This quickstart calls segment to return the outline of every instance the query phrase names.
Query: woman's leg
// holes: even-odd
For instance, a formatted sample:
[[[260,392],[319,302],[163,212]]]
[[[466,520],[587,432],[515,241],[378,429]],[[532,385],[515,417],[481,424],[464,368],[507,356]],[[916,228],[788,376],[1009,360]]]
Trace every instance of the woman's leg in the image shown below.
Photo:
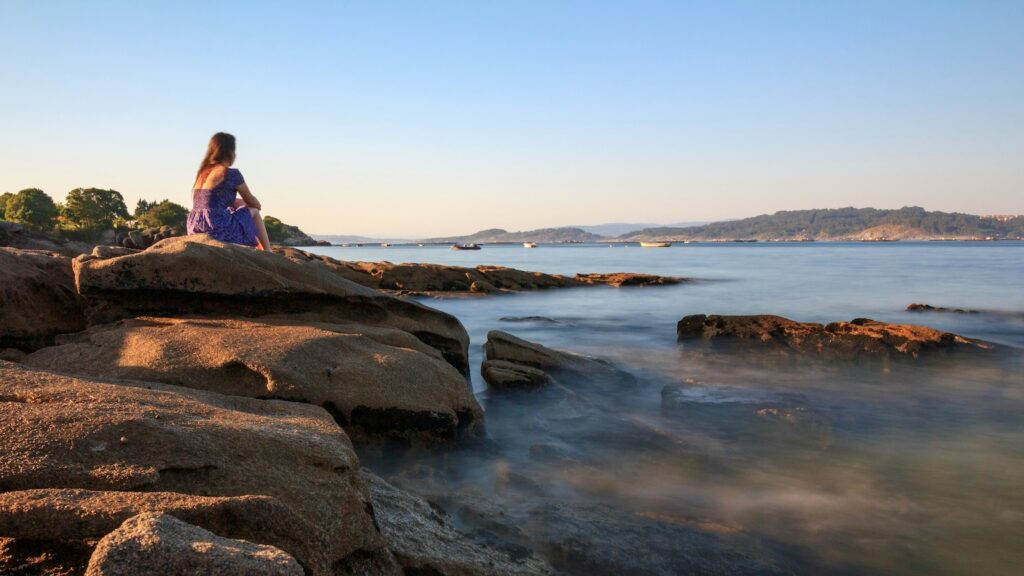
[[[251,215],[257,231],[259,247],[262,250],[269,250],[271,245],[265,226],[263,219],[259,210],[247,206],[244,200],[240,199],[236,199],[232,206],[236,209],[247,208]]]
[[[251,214],[258,234],[258,241],[262,250],[270,250],[271,245],[265,225],[264,221],[259,210],[248,208]]]

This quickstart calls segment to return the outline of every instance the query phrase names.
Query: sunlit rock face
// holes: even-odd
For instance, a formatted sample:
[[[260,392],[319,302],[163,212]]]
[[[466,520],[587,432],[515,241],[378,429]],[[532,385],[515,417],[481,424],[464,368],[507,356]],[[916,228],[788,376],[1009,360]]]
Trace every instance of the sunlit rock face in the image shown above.
[[[287,318],[274,320],[188,319],[144,317],[91,328],[88,332],[64,340],[65,344],[46,348],[23,358],[25,364],[55,370],[66,369],[87,376],[154,381],[240,396],[298,401],[326,407],[356,442],[398,441],[413,445],[429,445],[458,439],[479,437],[483,432],[483,413],[466,379],[436,350],[404,331],[356,324],[315,323],[301,324]]]
[[[722,344],[763,345],[767,348],[821,357],[853,359],[863,357],[889,358],[896,357],[914,358],[939,352],[964,351],[991,351],[997,347],[993,344],[922,326],[903,324],[891,324],[863,318],[827,324],[797,322],[783,317],[770,315],[732,316],[708,315],[700,314],[683,317],[677,325],[677,337],[680,342],[703,341]]]
[[[313,574],[333,574],[337,566],[374,557],[385,568],[393,562],[374,521],[351,442],[324,409],[304,404],[230,396],[155,383],[90,379],[38,370],[0,361],[0,433],[5,445],[0,454],[0,532],[6,549],[21,549],[24,558],[58,554],[67,541],[90,542],[106,535],[131,516],[148,511],[172,511],[178,518],[227,538],[238,538],[283,549]]]
[[[276,254],[220,242],[202,234],[162,240],[145,251],[107,259],[83,256],[74,261],[75,284],[86,303],[86,312],[91,324],[99,324],[119,319],[144,315],[174,316],[191,315],[252,318],[276,314],[287,314],[309,321],[334,322],[355,322],[405,331],[439,351],[447,361],[463,373],[468,371],[468,336],[460,322],[452,316],[409,300],[397,298],[352,282],[319,261],[299,261]]]
[[[168,514],[160,512],[148,512],[129,518],[122,525],[99,541],[87,567],[86,576],[128,576],[142,573],[159,574],[187,574],[202,573],[226,576],[303,576],[303,570],[296,560],[281,550],[272,546],[254,544],[244,540],[224,538],[211,532],[184,522]]]

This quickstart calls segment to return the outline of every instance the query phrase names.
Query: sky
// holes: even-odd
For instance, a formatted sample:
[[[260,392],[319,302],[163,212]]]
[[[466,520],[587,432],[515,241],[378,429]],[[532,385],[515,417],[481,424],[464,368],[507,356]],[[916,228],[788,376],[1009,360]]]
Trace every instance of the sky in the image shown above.
[[[139,198],[190,204],[193,177],[210,135],[224,130],[238,137],[237,163],[264,211],[311,233],[414,237],[459,234],[495,227],[518,230],[573,224],[700,221],[736,218],[781,210],[851,206],[887,208],[916,205],[935,210],[988,214],[1024,212],[1024,2],[987,0],[867,1],[580,1],[150,2],[1,0],[0,13],[0,192],[38,186],[59,201],[74,187],[118,189],[131,209]]]

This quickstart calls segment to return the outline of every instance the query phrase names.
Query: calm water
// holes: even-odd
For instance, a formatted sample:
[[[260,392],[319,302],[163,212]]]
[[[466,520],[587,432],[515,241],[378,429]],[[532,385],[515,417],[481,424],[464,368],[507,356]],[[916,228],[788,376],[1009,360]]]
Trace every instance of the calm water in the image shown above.
[[[553,273],[632,271],[692,277],[702,281],[674,287],[576,289],[424,302],[458,316],[472,337],[473,385],[487,413],[490,443],[483,447],[413,458],[366,460],[399,484],[440,504],[472,533],[501,545],[533,549],[567,572],[576,574],[765,573],[903,574],[1020,574],[1024,561],[1024,383],[1020,350],[1024,348],[1024,242],[1013,243],[687,244],[666,249],[596,246],[486,246],[481,251],[459,252],[440,247],[316,248],[316,252],[347,260],[503,265]],[[859,317],[922,324],[1007,345],[1011,353],[996,359],[857,365],[790,361],[779,363],[743,356],[696,354],[675,345],[675,323],[686,314],[773,313],[804,321],[825,322]],[[478,371],[487,330],[501,329],[549,346],[608,358],[639,377],[639,385],[625,389],[572,380],[539,395],[489,395]],[[980,314],[908,313],[903,310],[911,302],[981,310]],[[504,317],[544,316],[554,322],[508,322]]]

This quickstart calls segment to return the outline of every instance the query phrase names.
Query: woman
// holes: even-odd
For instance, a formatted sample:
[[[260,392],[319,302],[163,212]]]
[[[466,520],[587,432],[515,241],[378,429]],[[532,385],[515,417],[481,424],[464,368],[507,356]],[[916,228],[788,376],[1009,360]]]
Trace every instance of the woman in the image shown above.
[[[188,234],[205,233],[220,241],[258,247],[262,250],[269,250],[270,243],[260,211],[261,205],[250,191],[239,171],[231,167],[235,159],[235,136],[218,131],[210,140],[206,154],[198,170],[193,188],[193,207],[188,216],[187,225]],[[236,194],[242,197],[236,200]]]

